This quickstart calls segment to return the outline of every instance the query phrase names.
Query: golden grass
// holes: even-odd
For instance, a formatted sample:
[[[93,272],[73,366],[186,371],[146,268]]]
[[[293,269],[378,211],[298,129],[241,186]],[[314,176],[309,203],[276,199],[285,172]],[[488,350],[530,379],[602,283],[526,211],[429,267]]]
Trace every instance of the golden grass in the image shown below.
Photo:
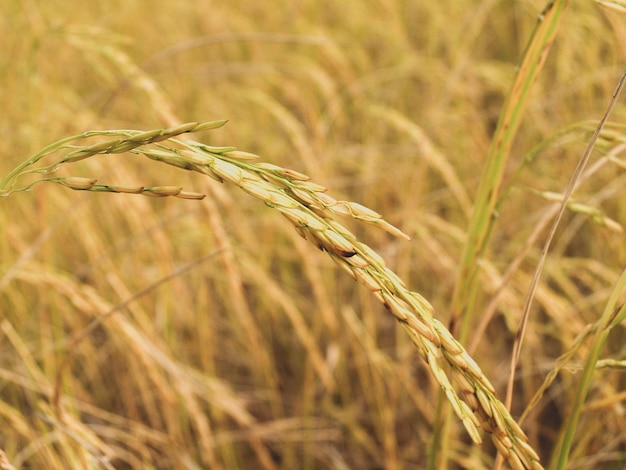
[[[270,9],[242,0],[205,9],[199,2],[153,8],[139,0],[106,7],[24,3],[12,5],[1,25],[7,45],[2,65],[2,175],[59,138],[93,129],[171,129],[163,134],[127,131],[96,140],[90,150],[66,148],[72,159],[53,174],[39,175],[75,189],[176,196],[180,199],[67,192],[55,185],[37,185],[28,193],[1,198],[0,335],[0,428],[0,466],[22,468],[423,468],[427,465],[485,469],[492,466],[496,448],[520,446],[522,463],[532,451],[522,441],[504,441],[499,432],[520,437],[515,422],[489,391],[503,397],[514,336],[550,216],[591,133],[608,102],[618,73],[624,27],[618,12],[582,2],[566,9],[545,67],[537,79],[504,170],[505,186],[481,261],[466,342],[481,374],[446,330],[459,263],[468,240],[468,220],[498,114],[542,4],[507,5],[485,0],[475,9],[458,2],[299,3]],[[556,461],[558,434],[577,430],[567,460],[570,468],[620,468],[626,432],[622,417],[624,344],[618,307],[624,300],[619,274],[626,262],[624,236],[623,105],[619,104],[595,147],[602,156],[593,158],[552,248],[528,323],[513,395],[512,416],[524,415],[524,430],[545,464]],[[442,426],[434,407],[441,384],[476,441],[472,415],[455,395],[437,355],[452,364],[457,386],[485,430],[495,431],[495,445],[473,446],[454,420]],[[198,172],[232,183],[281,212],[364,286],[361,290],[287,224],[254,200],[200,176]],[[372,207],[414,239],[406,243],[348,221],[350,231],[330,220],[343,215],[395,230],[362,206],[335,202],[343,198]],[[227,126],[193,137],[207,144],[152,142],[181,132],[180,121],[229,119]],[[588,400],[576,426],[565,421],[580,382],[590,385]],[[190,170],[186,172],[133,156],[134,152]],[[372,296],[383,302],[405,328],[399,330]],[[263,164],[224,145],[263,154]],[[303,177],[303,172],[330,189],[331,198]],[[78,160],[92,153],[123,150],[130,152]],[[55,161],[54,155],[41,155],[44,168]]]

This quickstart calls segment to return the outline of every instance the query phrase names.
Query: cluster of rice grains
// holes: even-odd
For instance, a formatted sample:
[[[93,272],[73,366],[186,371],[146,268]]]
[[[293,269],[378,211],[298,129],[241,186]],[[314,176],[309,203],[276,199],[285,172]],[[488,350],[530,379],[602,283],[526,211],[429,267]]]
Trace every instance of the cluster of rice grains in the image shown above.
[[[420,295],[407,289],[401,279],[386,266],[382,258],[368,246],[360,242],[343,226],[333,219],[337,216],[349,217],[378,227],[398,237],[408,239],[407,235],[382,219],[379,214],[355,202],[337,201],[326,193],[326,188],[310,181],[307,175],[267,163],[255,162],[258,156],[229,147],[214,147],[188,140],[175,139],[179,134],[222,127],[226,121],[214,121],[206,123],[188,123],[168,129],[143,132],[126,130],[122,131],[91,132],[75,136],[72,141],[97,135],[116,135],[116,139],[82,147],[67,144],[67,139],[35,157],[9,176],[15,178],[25,173],[54,171],[61,164],[74,162],[96,155],[129,152],[184,169],[207,175],[221,182],[231,183],[283,214],[303,237],[330,255],[337,265],[370,290],[406,330],[474,442],[481,444],[479,427],[490,433],[494,443],[514,469],[542,469],[537,455],[527,442],[527,438],[505,407],[496,397],[493,387],[463,347],[433,315],[433,307]],[[203,195],[171,186],[144,187],[138,186],[100,185],[94,179],[79,177],[49,177],[42,180],[55,182],[76,190],[135,193],[159,197],[172,196],[191,199],[201,199]],[[61,160],[45,169],[25,171],[25,167],[35,162],[45,155],[61,149],[72,149]],[[461,393],[461,398],[456,392],[441,365],[441,359],[448,363]]]

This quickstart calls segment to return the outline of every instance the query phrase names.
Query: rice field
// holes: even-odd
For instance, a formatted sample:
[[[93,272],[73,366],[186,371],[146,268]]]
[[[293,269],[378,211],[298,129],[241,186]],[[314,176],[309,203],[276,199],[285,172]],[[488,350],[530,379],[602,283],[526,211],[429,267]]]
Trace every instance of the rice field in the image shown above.
[[[96,3],[8,1],[0,18],[0,197],[0,469],[486,469],[490,468],[621,469],[626,465],[626,306],[626,96],[620,93],[626,59],[626,5],[621,1],[386,0],[331,2],[186,1],[157,4],[141,0]]]

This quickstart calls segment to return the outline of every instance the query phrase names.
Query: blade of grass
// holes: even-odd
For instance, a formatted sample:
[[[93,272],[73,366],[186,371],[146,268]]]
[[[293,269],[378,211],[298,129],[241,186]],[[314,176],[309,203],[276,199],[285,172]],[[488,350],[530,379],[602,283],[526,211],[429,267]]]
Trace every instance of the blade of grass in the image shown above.
[[[501,114],[491,145],[476,197],[469,225],[467,239],[459,268],[451,305],[452,318],[451,323],[453,332],[459,321],[463,322],[460,331],[460,337],[463,342],[466,335],[478,286],[479,261],[487,246],[494,219],[494,209],[498,200],[506,161],[518,129],[534,83],[542,69],[555,36],[566,5],[568,0],[561,0],[549,3],[540,15]]]
[[[491,144],[475,200],[468,230],[468,234],[460,264],[451,303],[451,313],[450,330],[454,334],[460,322],[462,322],[458,336],[463,344],[465,340],[478,288],[480,261],[488,243],[491,230],[493,226],[495,209],[499,199],[505,164],[525,110],[533,84],[541,71],[550,50],[568,0],[550,1],[539,17],[524,54],[516,76],[501,113]],[[441,447],[446,445],[446,435],[442,434],[432,442],[431,454],[440,453],[443,460],[438,463],[444,468],[447,452]],[[446,427],[449,420],[449,407],[440,408],[444,414],[437,420]],[[440,392],[439,400],[445,399]],[[430,459],[432,464],[437,459]]]
[[[548,468],[555,470],[562,470],[566,468],[570,451],[577,428],[577,424],[588,392],[590,388],[593,374],[597,368],[599,358],[603,348],[612,329],[626,319],[626,304],[617,307],[620,295],[626,287],[626,269],[624,269],[612,292],[601,318],[601,326],[594,336],[589,354],[586,361],[571,409],[567,416],[564,428]]]

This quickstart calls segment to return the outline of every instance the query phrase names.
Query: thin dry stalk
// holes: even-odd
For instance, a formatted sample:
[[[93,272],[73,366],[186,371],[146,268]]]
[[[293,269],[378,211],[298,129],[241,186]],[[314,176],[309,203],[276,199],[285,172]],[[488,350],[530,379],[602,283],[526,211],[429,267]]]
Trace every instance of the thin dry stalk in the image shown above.
[[[510,407],[512,400],[515,371],[520,355],[531,306],[543,269],[548,252],[560,221],[567,207],[568,201],[571,195],[575,189],[580,179],[593,150],[596,142],[626,82],[626,71],[621,76],[605,113],[599,123],[574,171],[563,196],[561,205],[553,223],[545,243],[527,295],[522,315],[522,320],[517,334],[513,352],[511,359],[511,366],[506,399],[507,407]]]

